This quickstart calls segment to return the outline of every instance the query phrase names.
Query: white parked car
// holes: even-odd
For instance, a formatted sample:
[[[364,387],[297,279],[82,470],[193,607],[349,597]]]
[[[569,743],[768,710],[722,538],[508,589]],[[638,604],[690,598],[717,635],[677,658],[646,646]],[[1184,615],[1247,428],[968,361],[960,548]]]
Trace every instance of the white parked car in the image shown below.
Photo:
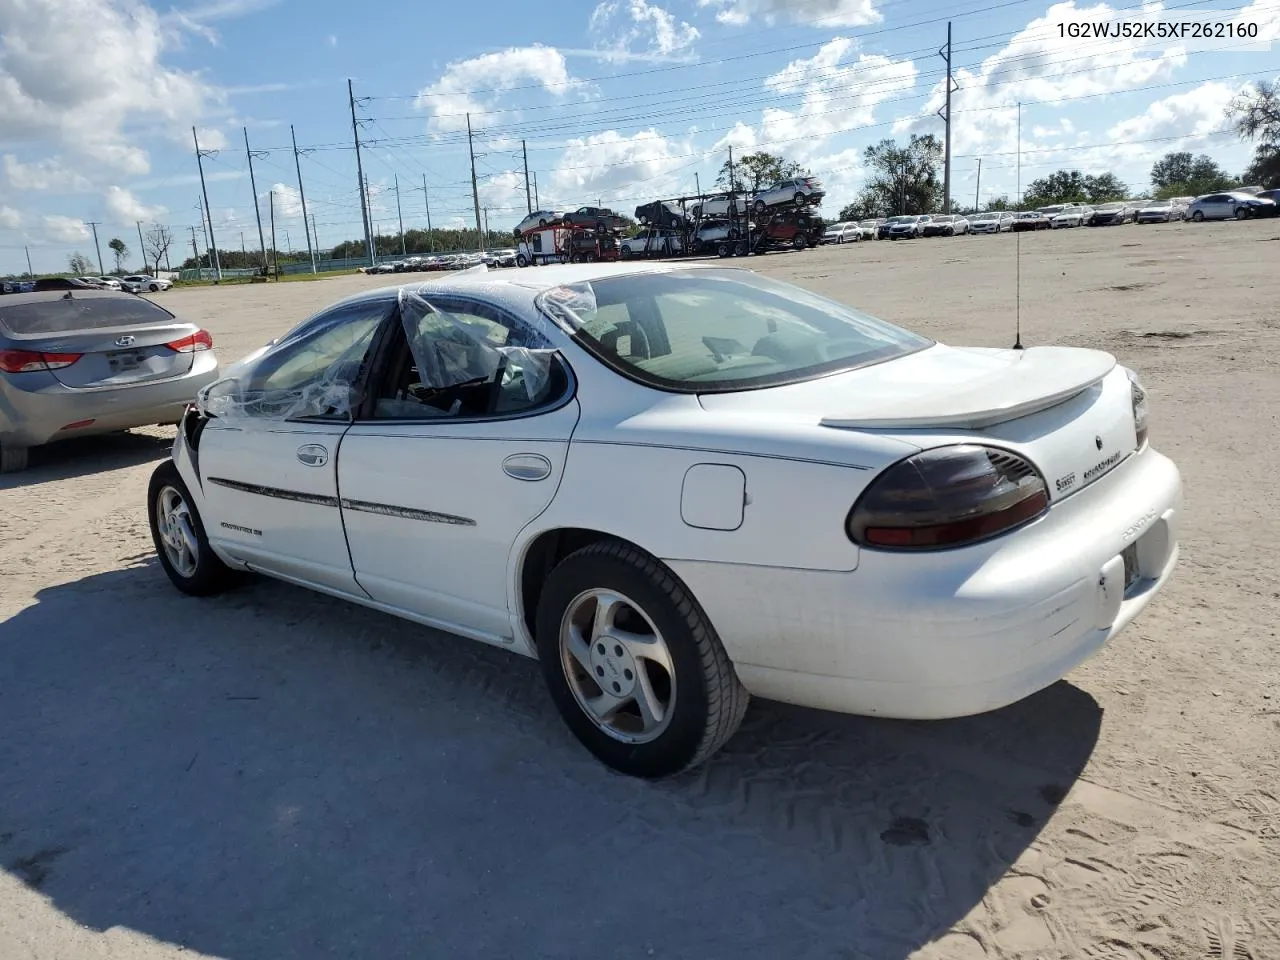
[[[1162,201],[1154,201],[1138,206],[1135,218],[1135,222],[1139,224],[1159,222],[1170,222],[1184,219],[1185,207],[1174,204],[1170,199]]]
[[[861,239],[866,240],[872,240],[876,239],[879,225],[883,222],[883,218],[871,218],[860,221],[857,226]]]
[[[767,207],[790,203],[800,206],[807,204],[818,205],[825,194],[825,188],[820,180],[811,176],[804,176],[781,182],[755,194],[752,201],[753,207],[757,212],[763,212]]]
[[[976,714],[1019,700],[1053,683],[1123,630],[1160,590],[1175,567],[1182,484],[1177,467],[1147,443],[1147,400],[1135,374],[1105,352],[1058,345],[1017,350],[948,347],[805,290],[743,269],[687,264],[557,265],[531,272],[483,270],[356,295],[310,318],[202,391],[149,485],[148,512],[162,568],[180,591],[209,595],[230,585],[237,570],[255,571],[535,658],[567,727],[604,763],[632,775],[665,776],[707,759],[735,732],[751,695],[843,712],[924,719]]]
[[[1059,212],[1050,216],[1050,229],[1070,228],[1082,226],[1093,211],[1091,207],[1083,205],[1072,205],[1066,207]]]
[[[993,234],[1012,231],[1014,218],[1013,213],[1000,211],[975,214],[969,217],[970,227],[970,232],[974,234]]]
[[[514,233],[518,236],[529,230],[550,226],[560,222],[565,215],[565,211],[542,210],[532,212],[520,221],[514,229]]]
[[[690,216],[702,219],[714,217],[728,217],[731,209],[730,196],[727,194],[711,197],[703,201],[692,203],[689,208]],[[734,197],[732,206],[740,216],[746,214],[748,210],[748,201],[745,196],[739,194]]]
[[[861,239],[861,232],[856,222],[841,222],[828,225],[824,232],[822,244],[836,243],[856,242]]]
[[[122,283],[138,286],[136,292],[158,292],[170,289],[172,285],[172,281],[165,279],[152,277],[148,275],[132,275],[122,278]]]
[[[1207,219],[1244,219],[1260,216],[1274,216],[1276,205],[1274,201],[1239,191],[1227,191],[1220,193],[1203,195],[1192,200],[1186,209],[1186,218],[1199,223]]]
[[[93,278],[105,288],[117,291],[121,291],[123,288],[121,280],[114,277],[103,276]],[[127,280],[130,278],[124,278]]]

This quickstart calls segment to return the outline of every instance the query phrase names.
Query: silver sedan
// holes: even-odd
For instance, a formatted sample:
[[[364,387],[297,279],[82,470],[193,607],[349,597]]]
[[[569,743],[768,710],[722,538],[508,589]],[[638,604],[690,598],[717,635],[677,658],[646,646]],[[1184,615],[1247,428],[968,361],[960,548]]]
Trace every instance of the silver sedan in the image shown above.
[[[21,293],[0,299],[0,473],[24,469],[29,448],[69,437],[113,432],[151,424],[176,423],[199,389],[218,378],[218,366],[211,335],[197,325],[182,320],[145,298],[110,291],[82,289]]]

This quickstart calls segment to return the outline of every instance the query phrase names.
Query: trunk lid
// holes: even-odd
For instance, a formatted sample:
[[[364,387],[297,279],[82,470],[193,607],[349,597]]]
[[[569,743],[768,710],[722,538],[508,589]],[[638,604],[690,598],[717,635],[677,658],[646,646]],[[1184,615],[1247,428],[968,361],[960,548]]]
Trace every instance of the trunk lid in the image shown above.
[[[0,329],[17,349],[56,354],[81,354],[80,359],[69,366],[54,368],[50,372],[67,388],[94,388],[126,385],[178,377],[190,371],[194,353],[180,353],[165,345],[193,334],[200,328],[180,320],[150,301],[129,295],[76,292],[68,296],[26,298],[20,303],[0,305]]]
[[[707,410],[893,437],[922,448],[957,442],[992,442],[1027,457],[1043,474],[1052,500],[1068,496],[1109,472],[1137,448],[1129,379],[1111,355],[1100,351],[1054,346],[1033,347],[1022,351],[984,348],[955,348],[940,344],[901,359],[803,383],[749,392],[701,395],[700,400]]]

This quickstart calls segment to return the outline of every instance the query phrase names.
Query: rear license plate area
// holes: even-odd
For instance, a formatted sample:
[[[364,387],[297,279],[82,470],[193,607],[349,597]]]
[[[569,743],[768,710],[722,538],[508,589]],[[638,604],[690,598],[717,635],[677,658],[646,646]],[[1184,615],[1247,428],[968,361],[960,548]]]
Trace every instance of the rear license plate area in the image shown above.
[[[1137,543],[1132,543],[1123,550],[1121,555],[1124,567],[1125,584],[1124,588],[1126,595],[1142,578],[1138,557],[1138,550]]]
[[[107,357],[111,369],[113,373],[133,371],[139,367],[144,361],[144,355],[140,352],[131,350],[108,352]]]

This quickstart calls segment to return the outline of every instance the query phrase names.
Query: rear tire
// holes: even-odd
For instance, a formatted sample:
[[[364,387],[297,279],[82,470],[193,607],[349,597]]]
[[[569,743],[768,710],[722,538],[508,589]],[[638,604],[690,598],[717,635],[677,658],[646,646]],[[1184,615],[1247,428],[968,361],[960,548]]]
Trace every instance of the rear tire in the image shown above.
[[[5,443],[0,445],[0,474],[20,472],[28,468],[29,460],[29,448]]]
[[[153,472],[148,489],[148,513],[153,542],[162,567],[174,586],[183,593],[194,596],[206,596],[218,594],[234,584],[235,573],[220,560],[209,545],[204,526],[185,483],[172,460],[164,460]]]
[[[738,729],[750,699],[710,622],[696,601],[665,566],[636,548],[613,540],[592,544],[568,556],[551,572],[538,603],[536,627],[538,657],[549,692],[564,721],[581,743],[604,764],[622,773],[643,778],[667,777],[702,763],[722,747]]]

